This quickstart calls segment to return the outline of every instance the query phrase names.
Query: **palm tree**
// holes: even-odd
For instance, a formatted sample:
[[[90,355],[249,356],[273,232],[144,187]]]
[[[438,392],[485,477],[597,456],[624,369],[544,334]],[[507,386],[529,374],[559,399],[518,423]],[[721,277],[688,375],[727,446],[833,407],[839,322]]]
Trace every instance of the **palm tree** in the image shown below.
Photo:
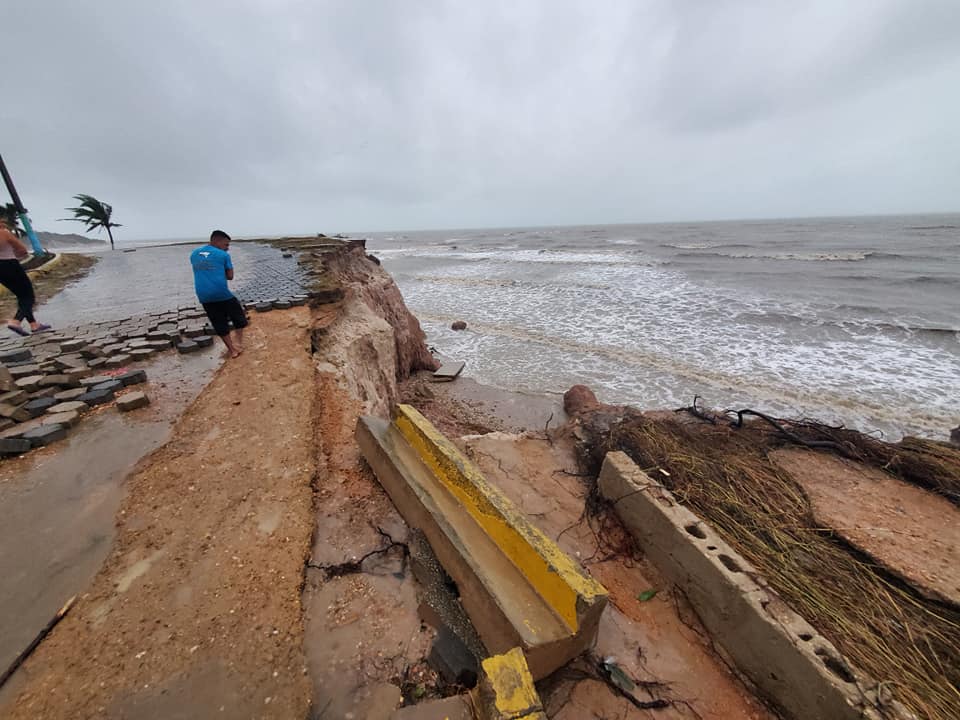
[[[0,207],[0,218],[4,223],[16,237],[23,237],[25,234],[19,223],[19,214],[15,205],[11,203],[7,203]]]
[[[81,222],[87,224],[86,233],[92,230],[107,229],[112,251],[114,247],[114,241],[111,230],[112,227],[118,227],[122,225],[111,222],[112,206],[102,202],[91,196],[82,194],[74,195],[74,199],[80,202],[80,206],[66,209],[74,213],[74,217],[62,219]]]

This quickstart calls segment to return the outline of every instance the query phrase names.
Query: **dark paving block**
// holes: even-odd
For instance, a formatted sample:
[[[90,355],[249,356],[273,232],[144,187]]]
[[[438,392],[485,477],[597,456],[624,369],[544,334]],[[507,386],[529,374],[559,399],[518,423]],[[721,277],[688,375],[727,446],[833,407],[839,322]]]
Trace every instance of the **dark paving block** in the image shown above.
[[[95,375],[93,376],[87,377],[80,380],[81,386],[91,388],[96,385],[115,379],[113,377],[106,375]]]
[[[26,348],[21,348],[14,350],[10,350],[0,353],[0,363],[2,363],[9,366],[10,363],[16,362],[29,361],[32,357],[32,353],[30,349]]]
[[[213,337],[209,335],[200,335],[193,338],[193,342],[202,347],[210,347],[213,343]]]
[[[439,673],[448,683],[457,684],[470,688],[475,686],[478,678],[479,666],[479,661],[459,638],[447,626],[442,626],[438,631],[427,658],[428,664]]]
[[[147,381],[147,373],[143,370],[132,370],[117,377],[117,380],[121,381],[124,386],[128,386],[143,383]]]
[[[255,310],[258,312],[265,312],[269,311],[273,309],[273,302],[260,302],[255,305]]]
[[[271,304],[276,309],[288,309],[292,307],[291,301],[286,300],[278,300]]]
[[[78,401],[86,404],[92,407],[107,403],[113,400],[114,396],[114,392],[110,390],[92,390],[79,397]]]
[[[111,380],[98,384],[91,389],[94,391],[107,390],[114,393],[118,390],[124,387],[124,383],[118,379],[111,379]]]
[[[0,438],[0,454],[5,455],[14,455],[21,454],[30,450],[32,446],[31,440],[20,438]]]
[[[195,342],[191,340],[184,340],[176,346],[177,350],[182,354],[191,353],[200,350],[200,346]]]
[[[51,407],[58,404],[58,401],[51,397],[45,397],[32,400],[26,403],[23,407],[29,414],[30,418],[36,418],[43,414]]]
[[[57,424],[47,424],[24,433],[23,439],[28,440],[33,447],[42,447],[65,438],[67,433],[66,429],[63,425]]]
[[[122,412],[126,412],[150,405],[150,401],[146,394],[140,391],[134,391],[123,395],[117,398],[117,408]]]

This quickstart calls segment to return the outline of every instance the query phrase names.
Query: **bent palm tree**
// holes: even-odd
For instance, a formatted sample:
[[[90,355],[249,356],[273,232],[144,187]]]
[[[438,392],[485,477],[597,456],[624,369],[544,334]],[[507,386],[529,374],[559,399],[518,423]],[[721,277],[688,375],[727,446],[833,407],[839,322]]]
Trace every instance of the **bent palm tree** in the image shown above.
[[[112,227],[120,227],[120,224],[111,222],[112,206],[102,202],[91,196],[82,194],[74,195],[74,199],[80,202],[80,206],[66,209],[74,213],[74,217],[62,219],[81,222],[87,225],[86,232],[105,228],[108,234],[112,251],[114,247],[114,241],[111,230]]]

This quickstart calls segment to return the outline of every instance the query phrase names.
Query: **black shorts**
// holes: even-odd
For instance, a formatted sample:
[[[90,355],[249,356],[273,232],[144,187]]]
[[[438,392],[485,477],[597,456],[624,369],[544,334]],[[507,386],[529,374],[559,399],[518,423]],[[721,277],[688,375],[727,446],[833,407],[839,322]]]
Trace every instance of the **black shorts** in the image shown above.
[[[245,310],[236,297],[221,301],[202,303],[204,309],[210,322],[218,336],[225,336],[230,332],[232,323],[233,328],[238,330],[247,326],[248,322]]]

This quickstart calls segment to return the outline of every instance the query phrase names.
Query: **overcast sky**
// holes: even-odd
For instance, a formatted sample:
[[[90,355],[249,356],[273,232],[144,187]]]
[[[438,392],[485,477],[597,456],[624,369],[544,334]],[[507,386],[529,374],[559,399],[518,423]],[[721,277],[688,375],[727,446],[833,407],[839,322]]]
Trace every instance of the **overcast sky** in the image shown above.
[[[237,234],[596,223],[960,210],[960,0],[726,0],[454,1],[132,0],[25,0],[4,6],[0,61],[0,149],[38,228],[72,233],[81,226],[54,222],[78,192],[112,203],[122,239],[196,237],[217,226]]]

